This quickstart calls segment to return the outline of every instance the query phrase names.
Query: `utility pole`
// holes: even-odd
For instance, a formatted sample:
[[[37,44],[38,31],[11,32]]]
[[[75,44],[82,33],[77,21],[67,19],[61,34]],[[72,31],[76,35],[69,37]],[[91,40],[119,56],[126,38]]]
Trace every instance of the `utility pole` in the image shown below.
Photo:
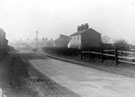
[[[36,31],[36,35],[37,45],[37,51],[38,49],[38,33],[40,32]]]

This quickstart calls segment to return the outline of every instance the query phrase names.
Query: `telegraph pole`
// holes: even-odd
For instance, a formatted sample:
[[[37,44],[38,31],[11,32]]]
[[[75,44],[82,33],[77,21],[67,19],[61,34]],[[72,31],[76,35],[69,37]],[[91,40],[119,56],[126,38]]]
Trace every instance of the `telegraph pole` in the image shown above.
[[[38,49],[38,33],[40,32],[36,31],[36,35],[37,45],[37,51]]]

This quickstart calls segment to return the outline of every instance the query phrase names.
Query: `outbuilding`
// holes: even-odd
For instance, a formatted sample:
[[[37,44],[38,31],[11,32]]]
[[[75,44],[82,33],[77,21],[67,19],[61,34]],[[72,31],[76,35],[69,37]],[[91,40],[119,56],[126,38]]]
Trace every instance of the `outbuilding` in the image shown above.
[[[55,47],[67,47],[70,40],[70,37],[65,35],[61,34],[59,38],[55,40]]]

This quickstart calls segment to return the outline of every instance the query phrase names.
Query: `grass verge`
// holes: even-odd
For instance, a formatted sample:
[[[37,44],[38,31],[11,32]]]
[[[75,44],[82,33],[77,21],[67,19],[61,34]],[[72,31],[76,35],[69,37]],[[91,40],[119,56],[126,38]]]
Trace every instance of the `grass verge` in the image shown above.
[[[103,62],[101,62],[100,58],[93,58],[90,60],[89,61],[88,57],[82,59],[84,60],[81,60],[80,56],[71,56],[59,55],[55,53],[47,52],[43,51],[46,53],[50,55],[51,56],[58,57],[58,59],[62,58],[63,60],[63,58],[67,59],[72,62],[79,65],[88,67],[97,69],[112,73],[113,73],[126,76],[130,77],[135,78],[135,66],[131,64],[119,63],[117,66],[114,60],[106,60]]]

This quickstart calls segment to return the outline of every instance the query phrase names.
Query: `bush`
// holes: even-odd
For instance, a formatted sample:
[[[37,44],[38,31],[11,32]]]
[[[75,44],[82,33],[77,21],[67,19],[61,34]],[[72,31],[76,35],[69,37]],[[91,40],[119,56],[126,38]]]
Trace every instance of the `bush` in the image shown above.
[[[113,44],[107,43],[102,43],[101,45],[102,49],[106,49],[109,50],[110,48],[110,50],[114,49],[114,48]]]
[[[47,52],[53,54],[51,53],[61,55],[72,56],[76,56],[80,54],[80,50],[75,48],[58,48],[54,47],[56,48],[52,47],[46,47],[42,49],[45,50]]]
[[[126,42],[128,41],[126,41],[122,39],[120,40],[115,41],[113,45],[115,45],[113,46],[119,50],[129,50],[129,44]]]
[[[44,50],[43,51],[47,52],[47,53],[60,55],[71,56],[79,56],[81,53],[81,49],[74,48],[62,48],[58,47],[60,48],[56,47],[58,48],[54,47],[46,47],[42,49]],[[86,51],[91,50],[92,51],[101,52],[101,48],[97,48],[93,47],[93,48],[82,49],[84,51],[85,50]]]

